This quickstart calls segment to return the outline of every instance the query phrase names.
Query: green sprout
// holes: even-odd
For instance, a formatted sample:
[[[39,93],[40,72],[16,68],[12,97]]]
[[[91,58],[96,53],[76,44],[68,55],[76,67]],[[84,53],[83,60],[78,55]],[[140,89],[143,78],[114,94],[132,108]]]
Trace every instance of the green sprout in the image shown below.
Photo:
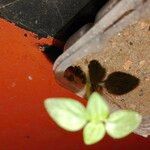
[[[109,108],[103,97],[96,92],[95,92],[91,94],[87,103],[87,107],[84,106],[84,105],[77,101],[73,99],[67,98],[49,98],[44,101],[44,105],[47,111],[51,118],[55,121],[57,125],[64,129],[68,131],[74,132],[83,129],[83,139],[85,144],[88,145],[94,144],[102,140],[106,133],[115,139],[119,139],[124,137],[128,135],[134,131],[140,124],[142,120],[142,117],[136,112],[129,110],[118,110],[110,114]]]

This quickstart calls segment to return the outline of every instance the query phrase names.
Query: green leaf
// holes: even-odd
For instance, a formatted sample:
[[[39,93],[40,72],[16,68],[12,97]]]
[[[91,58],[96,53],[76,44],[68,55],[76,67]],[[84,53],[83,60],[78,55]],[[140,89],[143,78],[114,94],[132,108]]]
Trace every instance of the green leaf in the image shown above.
[[[87,145],[89,145],[97,143],[99,141],[104,137],[105,133],[105,128],[103,123],[89,122],[84,128],[83,133],[84,143]]]
[[[103,121],[107,119],[105,118],[107,118],[109,114],[109,110],[107,105],[105,101],[102,96],[101,96],[96,92],[94,92],[89,98],[89,100],[87,106],[87,110],[89,114],[90,119],[93,121]]]
[[[86,98],[88,99],[90,97],[91,93],[91,85],[88,81],[85,86],[86,88]]]
[[[87,115],[85,107],[80,103],[79,102],[72,99],[62,98],[50,98],[46,100],[45,100],[44,104],[46,109],[48,113],[57,124],[58,125],[64,129],[68,131],[77,131],[83,128],[87,121]]]
[[[132,132],[140,125],[142,118],[138,113],[132,111],[124,110],[119,110],[115,112],[110,115],[106,123],[106,129],[108,134],[112,137],[117,139],[122,138],[128,135]]]

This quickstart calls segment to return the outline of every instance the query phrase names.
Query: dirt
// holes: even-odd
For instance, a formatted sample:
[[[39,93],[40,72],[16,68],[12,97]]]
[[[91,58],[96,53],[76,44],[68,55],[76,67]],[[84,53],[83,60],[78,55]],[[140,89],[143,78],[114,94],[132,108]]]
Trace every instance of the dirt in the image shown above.
[[[94,59],[98,60],[103,67],[106,68],[106,78],[111,73],[118,71],[124,72],[132,75],[138,78],[140,81],[139,85],[133,90],[126,94],[121,95],[117,95],[111,94],[105,89],[104,88],[103,93],[106,98],[109,102],[110,103],[114,103],[118,105],[120,107],[124,109],[131,109],[137,111],[146,116],[150,116],[150,99],[149,101],[150,93],[150,88],[149,90],[150,84],[150,53],[149,55],[150,49],[150,20],[140,20],[140,21],[133,25],[131,25],[126,28],[122,31],[115,35],[111,38],[110,39],[107,44],[102,51],[88,55],[75,65],[80,66],[87,74],[88,65],[90,61]]]

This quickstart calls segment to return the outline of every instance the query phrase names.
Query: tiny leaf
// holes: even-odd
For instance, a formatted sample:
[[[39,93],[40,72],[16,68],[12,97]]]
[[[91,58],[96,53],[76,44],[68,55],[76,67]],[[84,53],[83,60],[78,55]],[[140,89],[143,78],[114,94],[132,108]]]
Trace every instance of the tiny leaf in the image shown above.
[[[109,110],[107,105],[105,101],[102,96],[101,97],[98,93],[94,92],[89,98],[88,104],[87,105],[87,109],[89,116],[90,120],[97,121],[103,121],[107,118],[109,114]]]
[[[110,115],[106,123],[106,129],[108,134],[112,137],[117,139],[122,138],[128,135],[132,132],[140,125],[142,118],[138,113],[132,111],[124,110],[119,110],[115,112]]]
[[[86,75],[83,71],[80,66],[71,66],[67,68],[64,73],[64,77],[68,80],[72,82],[74,81],[76,83],[81,86],[85,85],[86,81]]]
[[[58,125],[68,131],[77,131],[83,128],[87,121],[87,115],[85,107],[80,103],[74,100],[65,98],[50,98],[46,100],[45,100],[44,104],[46,109],[48,113],[57,124]]]
[[[104,136],[105,134],[105,128],[103,123],[101,123],[89,122],[84,128],[83,132],[83,136],[85,144],[88,145],[94,144],[101,140]]]

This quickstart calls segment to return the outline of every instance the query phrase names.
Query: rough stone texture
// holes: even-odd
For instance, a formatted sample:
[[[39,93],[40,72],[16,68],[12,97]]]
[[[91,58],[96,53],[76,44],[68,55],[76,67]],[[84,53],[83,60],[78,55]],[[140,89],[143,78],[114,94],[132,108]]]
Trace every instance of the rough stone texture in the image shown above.
[[[89,22],[93,20],[97,12],[103,5],[107,0],[101,0],[103,1],[95,0],[43,0],[0,0],[0,16],[5,18],[9,20],[10,21],[14,22],[18,25],[27,29],[33,31],[41,36],[45,36],[49,35],[62,40],[64,41],[74,32],[80,27]]]

